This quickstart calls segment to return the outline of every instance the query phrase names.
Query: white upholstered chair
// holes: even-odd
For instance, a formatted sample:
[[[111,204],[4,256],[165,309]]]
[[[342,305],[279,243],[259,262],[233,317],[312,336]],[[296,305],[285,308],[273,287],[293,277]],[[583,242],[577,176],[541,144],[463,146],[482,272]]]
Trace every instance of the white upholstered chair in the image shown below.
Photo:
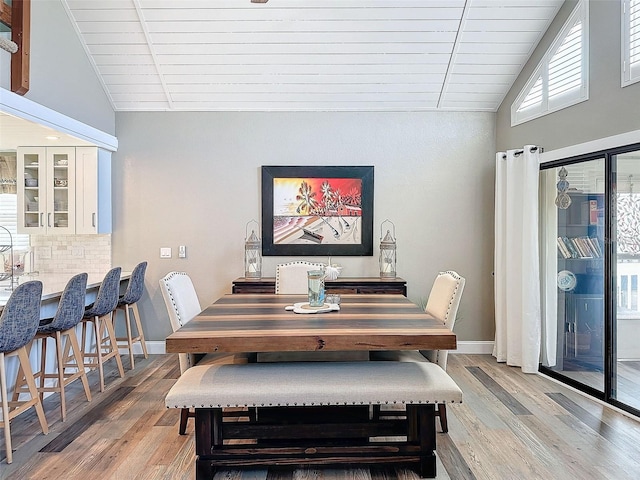
[[[174,332],[191,320],[202,311],[200,303],[191,278],[185,272],[171,272],[159,280],[161,292],[166,305],[172,329]],[[246,356],[220,353],[216,354],[198,355],[183,353],[178,353],[181,374],[191,367],[196,364],[223,363],[246,363]],[[188,418],[195,415],[187,409],[182,409],[181,412],[179,432],[181,435],[185,434]]]
[[[425,308],[426,312],[442,322],[448,329],[453,330],[465,282],[465,278],[453,271],[439,272],[434,282]],[[446,372],[448,351],[444,350],[412,350],[407,351],[371,351],[370,360],[397,361],[429,361],[437,364]],[[446,416],[446,404],[438,404],[438,413],[443,432],[447,432],[448,428]]]
[[[296,261],[276,265],[275,294],[308,294],[308,289],[307,272],[311,270],[317,270],[322,269],[325,265],[318,263],[314,263],[306,261]]]

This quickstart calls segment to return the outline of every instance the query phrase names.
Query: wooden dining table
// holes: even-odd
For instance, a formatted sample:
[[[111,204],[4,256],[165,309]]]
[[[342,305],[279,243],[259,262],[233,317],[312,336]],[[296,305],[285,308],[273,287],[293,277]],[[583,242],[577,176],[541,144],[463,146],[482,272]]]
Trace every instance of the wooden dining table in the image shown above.
[[[271,400],[235,414],[243,416],[226,423],[222,418],[234,412],[222,413],[222,408],[201,406],[195,409],[196,449],[196,478],[212,478],[218,468],[235,468],[277,464],[282,465],[342,467],[349,465],[386,466],[415,468],[421,476],[435,477],[435,404],[406,405],[406,415],[383,414],[374,394],[368,404],[312,405],[271,406]],[[187,323],[166,338],[166,352],[171,353],[249,353],[249,365],[222,365],[222,369],[239,367],[247,373],[266,365],[260,356],[309,357],[313,361],[336,352],[365,357],[354,362],[339,361],[333,364],[338,376],[369,357],[368,351],[391,350],[456,349],[456,335],[440,322],[404,296],[385,294],[343,294],[338,309],[322,313],[297,313],[286,307],[307,302],[307,295],[243,294],[227,294],[220,298]],[[241,378],[242,388],[260,393],[262,382]],[[299,368],[300,363],[276,360],[284,368]],[[374,439],[383,437],[388,439],[382,443]],[[385,362],[375,362],[383,369]],[[303,384],[297,381],[297,390]],[[204,369],[221,367],[216,365]]]
[[[166,338],[166,352],[171,353],[208,353],[277,352],[409,350],[456,349],[456,335],[422,308],[401,295],[376,295],[346,294],[341,296],[340,310],[323,313],[296,313],[285,308],[294,304],[306,302],[307,295],[244,294],[227,294],[217,300],[198,315]]]

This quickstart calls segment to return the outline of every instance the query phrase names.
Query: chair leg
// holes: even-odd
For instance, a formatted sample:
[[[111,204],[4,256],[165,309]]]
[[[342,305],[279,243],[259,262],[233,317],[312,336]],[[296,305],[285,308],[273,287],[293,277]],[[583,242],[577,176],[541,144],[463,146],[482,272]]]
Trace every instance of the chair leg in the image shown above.
[[[44,391],[46,376],[46,361],[47,337],[40,338],[41,344],[40,372],[34,373],[34,378],[36,379],[40,396],[41,403],[44,399]],[[14,391],[17,392],[18,390],[18,381],[16,381],[16,386]]]
[[[6,379],[5,360],[4,353],[0,351],[0,394],[2,398],[2,424],[4,431],[6,454],[6,460],[8,464],[12,463],[12,449],[9,414],[9,401],[7,395],[7,386]]]
[[[102,339],[100,325],[100,319],[96,316],[93,321],[96,343],[96,353],[97,367],[99,372],[100,388],[100,392],[104,392],[105,383],[104,378],[103,362],[102,351],[102,345],[101,347]]]
[[[14,385],[14,388],[11,401],[15,403],[19,402],[19,397],[21,393],[28,393],[24,390],[28,387],[25,380],[26,377],[23,372],[22,365],[18,362],[18,369],[16,373],[16,377]]]
[[[87,377],[83,364],[84,362],[82,354],[75,331],[75,327],[62,333],[67,336],[67,341],[65,345],[69,344],[73,352],[73,363],[67,363],[63,364],[63,368],[77,368],[79,376],[82,382],[86,397],[88,401],[92,400]]]
[[[438,404],[437,407],[437,414],[439,417],[442,430],[443,433],[447,433],[448,431],[447,415],[446,410],[446,404]]]
[[[36,387],[30,364],[29,356],[25,347],[20,348],[18,351],[18,356],[22,367],[32,400],[27,403],[33,403],[44,435],[48,433],[48,426],[38,391]]]
[[[130,314],[128,305],[124,305],[124,312],[126,332],[127,335],[126,340],[129,352],[130,361],[132,370],[134,367],[134,359],[132,334]],[[117,313],[117,309],[114,313],[114,317]]]
[[[148,358],[148,353],[146,343],[138,309],[137,304],[132,304],[119,306],[114,313],[114,324],[117,318],[117,314],[119,310],[123,310],[126,332],[126,337],[115,337],[119,347],[128,349],[130,358],[131,368],[135,368],[133,346],[135,342],[140,342],[143,353],[145,358]],[[136,335],[133,334],[133,323],[135,321]],[[133,316],[132,318],[131,311],[133,309]]]
[[[54,339],[56,344],[57,379],[58,384],[57,386],[60,392],[61,412],[61,420],[64,422],[66,419],[66,402],[65,389],[64,366],[62,347],[61,348],[62,338],[60,332],[56,330]],[[43,339],[43,342],[46,342],[46,339]],[[42,371],[44,372],[44,368]]]
[[[115,357],[116,362],[119,372],[121,378],[124,378],[124,371],[118,348],[117,343],[113,322],[114,316],[114,312],[111,312],[103,317],[103,324],[106,330],[107,336],[110,346],[109,358],[111,355]]]
[[[144,356],[144,358],[148,358],[148,353],[146,345],[146,341],[141,323],[141,319],[137,305],[137,303],[133,303],[130,307],[133,309],[139,341],[140,341]]]

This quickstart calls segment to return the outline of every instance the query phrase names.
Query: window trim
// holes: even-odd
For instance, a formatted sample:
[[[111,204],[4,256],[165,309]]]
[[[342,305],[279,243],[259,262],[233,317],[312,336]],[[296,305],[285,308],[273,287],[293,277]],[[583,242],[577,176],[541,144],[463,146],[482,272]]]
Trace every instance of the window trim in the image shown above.
[[[515,126],[582,102],[589,99],[589,9],[588,0],[580,0],[545,53],[511,106],[511,127]],[[549,100],[548,93],[548,86],[549,64],[569,33],[578,21],[582,23],[581,46],[581,87],[574,93],[559,96]],[[542,103],[536,107],[532,107],[525,112],[517,112],[520,106],[540,77],[542,77]]]
[[[633,0],[623,0],[622,4],[621,27],[621,88],[631,85],[640,81],[640,61],[636,62],[632,70],[630,61],[631,51],[631,11],[630,2]],[[636,0],[637,4],[636,7],[640,10],[640,1]],[[640,32],[637,40],[640,41]]]

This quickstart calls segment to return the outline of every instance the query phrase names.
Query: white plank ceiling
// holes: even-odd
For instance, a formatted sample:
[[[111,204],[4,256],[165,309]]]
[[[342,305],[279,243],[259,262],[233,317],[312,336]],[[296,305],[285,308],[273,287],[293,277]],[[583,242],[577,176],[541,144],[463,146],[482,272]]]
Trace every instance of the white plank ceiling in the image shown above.
[[[429,110],[496,111],[504,97],[557,12],[564,0],[273,0],[260,4],[244,0],[62,0],[81,40],[115,110],[154,111],[408,111]]]

